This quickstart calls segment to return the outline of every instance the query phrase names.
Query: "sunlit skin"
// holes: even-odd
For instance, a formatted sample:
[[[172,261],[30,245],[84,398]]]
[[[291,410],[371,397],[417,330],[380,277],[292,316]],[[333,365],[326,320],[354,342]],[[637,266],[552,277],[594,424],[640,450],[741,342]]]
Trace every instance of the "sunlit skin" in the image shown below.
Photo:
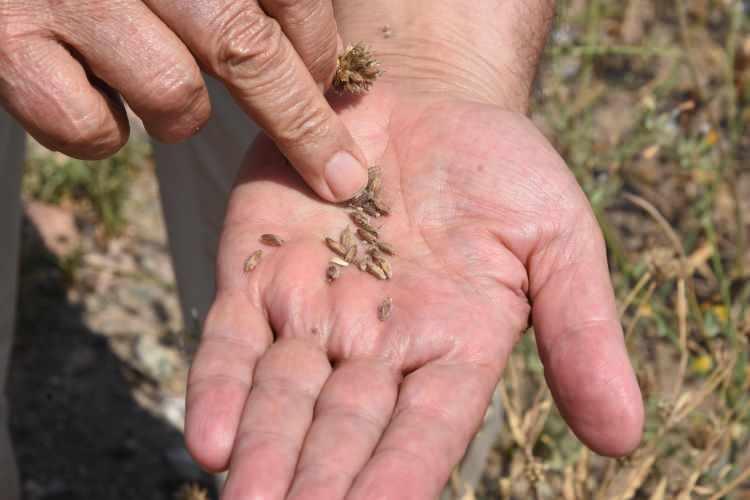
[[[370,94],[358,100],[339,99],[334,104],[372,164],[381,166],[392,215],[378,220],[383,239],[396,247],[393,280],[383,282],[350,266],[334,284],[326,282],[326,266],[332,254],[322,241],[325,236],[337,237],[350,222],[346,208],[321,201],[308,188],[267,138],[258,139],[248,154],[231,197],[218,258],[218,290],[190,376],[186,440],[197,461],[210,470],[230,469],[223,499],[435,499],[480,424],[511,349],[528,326],[533,324],[546,378],[563,416],[580,439],[597,452],[618,456],[632,451],[640,440],[644,408],[624,345],[608,273],[604,243],[588,202],[561,158],[524,115],[450,94],[412,93],[383,82]],[[261,246],[265,256],[254,271],[243,273],[243,260]],[[276,233],[287,242],[280,248],[264,247],[257,241],[262,233]],[[393,312],[385,322],[378,319],[377,308],[385,297],[393,297]]]

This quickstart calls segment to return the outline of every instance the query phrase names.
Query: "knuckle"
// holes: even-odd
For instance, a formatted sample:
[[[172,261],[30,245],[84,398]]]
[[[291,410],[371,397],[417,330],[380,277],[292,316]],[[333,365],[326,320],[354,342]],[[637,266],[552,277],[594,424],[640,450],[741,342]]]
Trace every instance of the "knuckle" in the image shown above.
[[[106,115],[89,113],[71,121],[70,127],[54,141],[54,148],[75,157],[86,159],[102,159],[116,152],[123,146],[126,139],[106,117]]]
[[[167,75],[162,75],[162,78],[157,79],[160,83],[158,89],[153,93],[154,101],[158,103],[158,111],[162,113],[175,114],[179,115],[189,112],[196,107],[196,104],[206,98],[206,90],[200,75],[195,71],[181,71],[172,71]]]
[[[261,14],[251,13],[243,13],[236,16],[230,21],[226,23],[220,34],[216,54],[212,62],[212,67],[218,75],[230,79],[234,76],[252,77],[267,70],[283,61],[285,57],[283,49],[283,33],[279,24],[273,19]]]

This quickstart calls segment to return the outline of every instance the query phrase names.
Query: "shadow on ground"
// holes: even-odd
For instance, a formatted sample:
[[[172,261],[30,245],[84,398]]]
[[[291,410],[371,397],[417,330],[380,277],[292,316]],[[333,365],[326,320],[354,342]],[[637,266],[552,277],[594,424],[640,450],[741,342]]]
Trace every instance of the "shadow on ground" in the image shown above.
[[[131,386],[153,383],[114,356],[109,339],[87,328],[82,319],[82,307],[68,300],[65,273],[55,258],[45,249],[35,228],[25,219],[16,333],[9,378],[8,394],[11,406],[11,432],[27,500],[58,500],[173,499],[181,484],[188,482],[184,473],[177,470],[166,458],[169,449],[182,447],[183,435],[168,423],[143,409],[131,395]],[[207,475],[199,475],[194,479],[208,488],[212,481]]]

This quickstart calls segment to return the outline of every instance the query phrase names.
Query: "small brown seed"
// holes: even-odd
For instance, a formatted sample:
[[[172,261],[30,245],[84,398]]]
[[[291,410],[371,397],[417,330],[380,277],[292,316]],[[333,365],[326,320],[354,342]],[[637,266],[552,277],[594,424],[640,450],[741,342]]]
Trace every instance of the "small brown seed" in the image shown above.
[[[368,261],[366,269],[368,273],[374,276],[380,280],[387,280],[388,278],[386,274],[382,268],[378,265],[372,261]]]
[[[356,245],[356,244],[349,248],[344,258],[345,261],[349,263],[353,263],[355,261],[357,254],[358,249]]]
[[[253,253],[245,260],[243,268],[244,272],[248,273],[252,271],[256,268],[262,257],[263,251],[259,249]]]
[[[370,167],[368,170],[368,179],[367,190],[371,197],[379,193],[382,187],[382,176],[381,171],[379,167]]]
[[[362,206],[362,210],[367,214],[373,217],[380,217],[381,213],[376,209],[372,203],[368,201],[369,202],[365,202]]]
[[[372,255],[373,262],[382,269],[383,272],[387,279],[391,278],[393,274],[392,267],[389,261],[380,255]]]
[[[345,249],[349,249],[356,244],[356,239],[355,241],[354,235],[349,226],[348,226],[341,232],[340,236],[339,241]]]
[[[332,258],[331,258],[329,262],[331,264],[333,264],[342,267],[347,267],[351,263],[337,256],[336,256]]]
[[[340,277],[341,273],[341,269],[338,265],[330,264],[327,268],[326,272],[327,280],[330,284],[331,283]]]
[[[333,252],[341,257],[346,257],[347,250],[338,242],[332,238],[326,237],[325,242],[329,249],[333,251]]]
[[[377,243],[376,241],[377,248],[386,255],[395,256],[396,254],[394,247],[390,244],[382,241],[378,241]]]
[[[379,212],[384,215],[390,215],[391,211],[389,206],[380,198],[373,198],[370,202],[375,209]]]
[[[279,247],[284,244],[284,240],[278,236],[274,234],[263,234],[260,238],[260,242],[266,245],[270,246]]]
[[[361,228],[357,228],[357,234],[360,239],[368,243],[374,244],[377,240],[377,235],[371,233]]]
[[[370,226],[370,218],[364,213],[360,211],[354,211],[350,213],[350,217],[355,224],[359,227],[366,226]]]
[[[391,316],[393,302],[391,297],[386,297],[383,301],[378,308],[378,317],[380,321],[385,321]]]

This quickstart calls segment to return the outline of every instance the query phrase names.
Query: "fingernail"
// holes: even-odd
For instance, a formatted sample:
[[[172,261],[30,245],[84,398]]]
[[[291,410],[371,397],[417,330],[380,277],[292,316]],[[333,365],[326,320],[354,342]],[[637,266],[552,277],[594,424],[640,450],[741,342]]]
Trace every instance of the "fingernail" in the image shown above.
[[[325,167],[324,175],[329,188],[337,200],[346,200],[351,198],[365,186],[367,182],[367,171],[362,164],[358,161],[348,152],[342,151],[335,154],[328,162]]]

